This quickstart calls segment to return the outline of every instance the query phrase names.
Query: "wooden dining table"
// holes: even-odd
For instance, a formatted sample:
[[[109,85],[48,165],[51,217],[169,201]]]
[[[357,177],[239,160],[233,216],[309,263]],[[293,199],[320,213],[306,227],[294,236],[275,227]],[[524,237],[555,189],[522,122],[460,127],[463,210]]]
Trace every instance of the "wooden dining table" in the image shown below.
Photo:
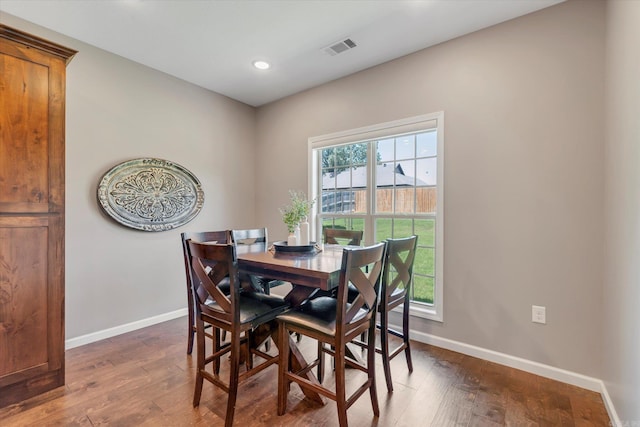
[[[315,248],[310,252],[277,252],[272,245],[261,243],[256,243],[245,245],[237,245],[236,249],[237,253],[238,268],[241,274],[255,275],[271,279],[289,282],[293,285],[291,290],[284,298],[294,307],[298,307],[318,289],[328,291],[338,286],[341,268],[343,250],[344,246],[336,245],[326,245],[322,248]],[[306,368],[308,364],[292,338],[289,343],[291,352],[291,368],[296,371]],[[266,325],[260,332],[266,337],[271,336],[279,347],[275,328]],[[303,388],[304,396],[320,403],[325,403],[321,395]],[[318,380],[310,370],[306,375],[308,380],[319,385]]]

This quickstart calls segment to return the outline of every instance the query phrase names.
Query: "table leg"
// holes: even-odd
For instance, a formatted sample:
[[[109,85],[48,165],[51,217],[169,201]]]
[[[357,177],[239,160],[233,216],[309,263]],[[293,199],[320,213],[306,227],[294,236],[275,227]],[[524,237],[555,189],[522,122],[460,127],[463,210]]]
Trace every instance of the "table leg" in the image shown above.
[[[296,286],[294,285],[291,291],[284,297],[285,301],[289,302],[292,307],[298,307],[314,293],[318,290],[317,289],[303,286]]]
[[[308,365],[302,354],[296,344],[295,339],[294,341],[290,335],[288,336],[290,352],[290,365],[291,371],[299,371],[307,367]],[[324,405],[325,401],[321,395],[305,388],[301,388],[306,397],[313,401]],[[314,384],[321,385],[313,372],[310,371],[305,374],[306,379],[307,379]],[[279,343],[277,329],[273,330],[271,335],[279,349],[283,347]]]
[[[280,348],[277,325],[277,321],[273,321],[261,325],[252,332],[251,337],[251,344],[253,347],[260,346],[270,335],[280,350]],[[308,365],[302,354],[297,346],[295,341],[289,335],[290,359],[290,367],[292,371],[299,371],[307,367]],[[306,397],[313,401],[321,404],[325,404],[325,401],[321,395],[312,391],[303,388],[302,390]],[[306,378],[311,382],[318,385],[320,384],[314,374],[310,371],[306,374]]]

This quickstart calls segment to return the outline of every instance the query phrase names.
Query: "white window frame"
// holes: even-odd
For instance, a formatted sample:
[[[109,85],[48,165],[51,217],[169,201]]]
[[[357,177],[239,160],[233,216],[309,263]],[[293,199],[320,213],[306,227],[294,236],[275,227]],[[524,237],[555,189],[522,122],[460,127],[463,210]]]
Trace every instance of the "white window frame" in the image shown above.
[[[441,322],[445,319],[443,314],[444,254],[444,114],[442,111],[373,125],[309,138],[308,143],[308,156],[309,184],[308,193],[313,198],[318,198],[320,190],[319,175],[320,161],[317,154],[319,149],[331,146],[369,141],[375,139],[381,139],[407,133],[413,133],[433,129],[437,131],[437,188],[435,268],[434,293],[434,304],[430,306],[418,303],[411,303],[410,315]],[[312,214],[313,236],[318,242],[321,235],[320,223],[317,216],[317,210],[318,202]],[[365,227],[367,234],[373,236],[373,212],[371,206],[366,215],[369,220]],[[371,187],[373,180],[373,170],[369,174],[367,186]],[[365,240],[366,245],[374,242]],[[369,201],[373,204],[373,196]]]

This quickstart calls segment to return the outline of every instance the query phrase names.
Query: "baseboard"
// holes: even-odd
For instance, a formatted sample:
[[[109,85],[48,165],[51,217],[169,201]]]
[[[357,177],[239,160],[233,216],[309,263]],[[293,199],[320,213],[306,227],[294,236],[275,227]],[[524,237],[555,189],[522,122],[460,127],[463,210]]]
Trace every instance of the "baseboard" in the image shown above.
[[[600,393],[613,426],[622,426],[614,405],[603,381],[599,379],[525,359],[475,346],[452,340],[413,330],[411,332],[411,339],[416,341],[443,348],[524,371],[555,380]]]
[[[65,341],[65,348],[66,350],[81,346],[125,333],[166,321],[185,316],[188,314],[187,308],[183,308],[178,310],[147,318],[92,333],[69,339]]]
[[[622,427],[629,424],[623,424],[617,413],[617,412],[605,385],[603,381],[602,386],[602,390],[601,395],[603,399],[605,406],[610,418],[611,422],[611,426],[616,427]]]

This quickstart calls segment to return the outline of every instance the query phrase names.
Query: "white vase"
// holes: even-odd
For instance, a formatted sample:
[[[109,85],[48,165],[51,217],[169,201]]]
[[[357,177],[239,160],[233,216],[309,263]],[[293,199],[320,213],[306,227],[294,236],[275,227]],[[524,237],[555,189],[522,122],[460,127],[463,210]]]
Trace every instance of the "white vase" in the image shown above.
[[[290,232],[287,241],[287,245],[290,246],[298,246],[298,242],[297,239],[295,232]]]
[[[310,236],[309,235],[309,224],[305,216],[300,224],[300,238],[299,243],[302,247],[303,246],[309,245]]]
[[[297,246],[301,244],[300,242],[301,242],[300,228],[299,225],[296,225],[295,231],[296,245]]]

